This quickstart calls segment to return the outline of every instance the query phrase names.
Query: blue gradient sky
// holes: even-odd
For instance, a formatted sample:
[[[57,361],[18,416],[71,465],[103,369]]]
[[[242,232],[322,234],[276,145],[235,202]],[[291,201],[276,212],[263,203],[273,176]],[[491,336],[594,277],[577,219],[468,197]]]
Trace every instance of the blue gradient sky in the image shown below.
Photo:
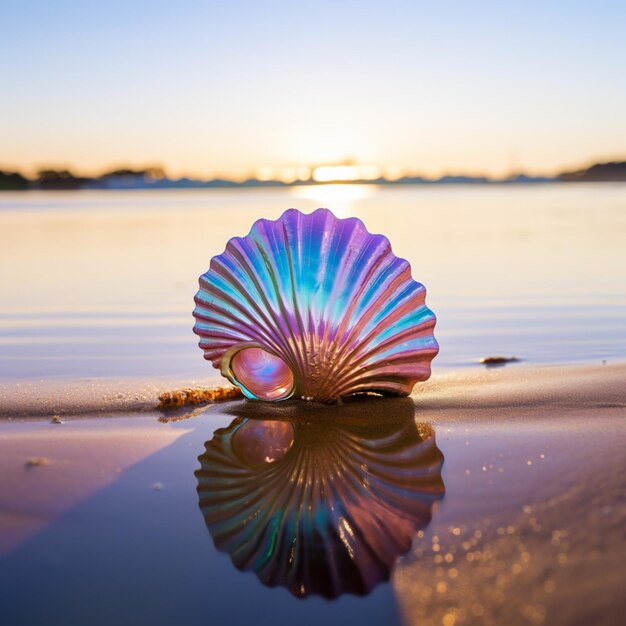
[[[0,167],[34,168],[46,165],[67,165],[85,173],[120,164],[162,164],[173,174],[245,176],[261,166],[282,167],[347,159],[435,174],[445,171],[504,173],[517,169],[548,173],[596,159],[626,158],[626,2],[324,2],[125,2],[34,2],[3,2],[0,14]]]

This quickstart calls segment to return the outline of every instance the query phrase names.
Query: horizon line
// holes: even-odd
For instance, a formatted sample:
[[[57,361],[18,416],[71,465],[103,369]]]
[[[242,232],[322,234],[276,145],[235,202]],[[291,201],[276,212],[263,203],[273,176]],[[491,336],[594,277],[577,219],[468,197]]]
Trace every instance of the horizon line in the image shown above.
[[[448,170],[436,175],[428,174],[407,168],[400,168],[395,166],[359,165],[354,159],[286,168],[262,166],[244,176],[235,176],[218,173],[211,175],[197,175],[186,173],[179,176],[172,176],[168,174],[166,166],[153,163],[140,166],[128,164],[112,166],[100,169],[98,174],[74,173],[75,167],[64,165],[49,165],[37,167],[35,176],[25,174],[23,169],[0,164],[0,174],[20,177],[31,183],[36,183],[48,174],[55,173],[67,176],[68,180],[97,181],[116,176],[142,176],[159,181],[202,183],[212,183],[221,182],[239,185],[253,182],[281,185],[344,183],[390,183],[411,179],[428,183],[451,179],[483,180],[487,182],[504,182],[519,178],[557,180],[560,176],[577,174],[596,166],[606,166],[626,163],[626,156],[620,158],[600,159],[588,159],[584,165],[570,169],[556,168],[554,174],[530,174],[522,168],[498,175],[481,172],[470,173],[466,171]]]

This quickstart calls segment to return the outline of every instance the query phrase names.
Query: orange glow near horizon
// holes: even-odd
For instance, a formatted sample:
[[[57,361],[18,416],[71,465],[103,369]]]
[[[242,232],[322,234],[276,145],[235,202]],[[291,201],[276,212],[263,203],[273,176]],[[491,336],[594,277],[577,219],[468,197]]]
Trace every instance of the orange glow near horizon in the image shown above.
[[[372,166],[342,165],[324,165],[315,168],[313,172],[313,179],[317,182],[343,181],[360,180],[373,180],[380,177],[381,173],[380,167]]]
[[[286,183],[290,183],[297,180],[304,181],[311,179],[311,169],[307,166],[299,166],[297,167],[278,168],[276,167],[261,167],[256,170],[254,177],[261,181],[279,180]]]
[[[617,68],[626,55],[626,3],[611,2],[600,11],[590,3],[539,3],[535,9],[511,3],[471,5],[463,3],[451,11],[437,3],[402,2],[392,10],[382,2],[356,8],[350,3],[278,6],[236,1],[225,3],[149,3],[148,15],[138,4],[111,0],[106,11],[97,3],[42,3],[39,11],[27,2],[6,3],[0,24],[0,53],[11,61],[0,100],[0,171],[19,171],[33,178],[40,169],[67,169],[79,176],[97,176],[118,168],[140,169],[160,164],[171,178],[306,181],[325,183],[416,175],[433,178],[449,175],[477,175],[500,178],[519,173],[551,176],[597,163],[626,160],[626,81],[617,81],[606,60]],[[568,28],[563,28],[563,12],[567,12]]]

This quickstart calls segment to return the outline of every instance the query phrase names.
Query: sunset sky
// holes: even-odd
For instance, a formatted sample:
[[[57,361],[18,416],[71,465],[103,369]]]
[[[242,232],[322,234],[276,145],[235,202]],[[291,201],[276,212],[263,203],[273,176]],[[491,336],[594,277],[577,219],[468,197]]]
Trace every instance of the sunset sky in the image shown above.
[[[347,161],[386,168],[384,172],[460,172],[502,175],[519,169],[539,174],[584,165],[593,160],[626,159],[626,2],[415,2],[242,2],[82,1],[36,2],[25,0],[4,4],[0,16],[0,169],[18,168],[30,173],[43,166],[69,167],[80,173],[94,173],[113,166],[161,164],[173,175],[242,177],[287,168]]]

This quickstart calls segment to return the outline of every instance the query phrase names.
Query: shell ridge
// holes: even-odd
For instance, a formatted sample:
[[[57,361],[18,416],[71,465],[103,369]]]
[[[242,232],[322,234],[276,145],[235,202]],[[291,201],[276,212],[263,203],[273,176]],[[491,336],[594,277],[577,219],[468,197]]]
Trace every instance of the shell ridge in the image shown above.
[[[251,294],[262,298],[264,290],[259,284],[255,260],[250,258],[247,241],[241,238],[234,238],[229,241],[223,254],[212,260],[210,269],[225,280],[232,292],[249,301]],[[254,303],[258,301],[253,298]]]
[[[233,278],[228,273],[220,274],[223,270],[216,267],[210,269],[206,276],[213,272],[213,276],[222,278],[225,286],[228,285],[233,288],[227,292],[223,287],[220,291],[211,285],[210,290],[215,289],[214,298],[218,298],[230,304],[234,309],[238,311],[258,328],[259,326],[259,318],[263,323],[262,328],[272,339],[275,343],[280,344],[280,336],[272,332],[272,325],[266,314],[250,294],[246,291],[242,291],[237,284],[232,282]],[[256,318],[244,308],[242,303],[235,299],[233,294],[237,294],[243,301],[249,305],[253,312],[257,314]],[[206,293],[210,293],[208,289],[204,288]],[[220,283],[218,280],[218,287]]]
[[[406,327],[411,321],[404,320],[402,323],[396,322],[396,326],[392,326],[389,322],[387,333],[395,333],[384,341],[371,345],[373,339],[381,340],[385,338],[385,332],[379,333],[376,326],[348,353],[343,355],[342,363],[338,364],[348,369],[348,361],[351,370],[358,367],[372,355],[378,351],[382,351],[384,346],[401,344],[406,336],[413,336],[413,339],[419,340],[424,331],[434,327],[434,317],[428,318],[419,325],[410,325]],[[387,356],[381,353],[378,359],[371,363],[376,363],[385,359]],[[433,314],[424,305],[424,315]],[[418,330],[419,326],[424,326],[423,330]],[[400,328],[396,329],[398,325]]]
[[[425,357],[430,361],[437,354],[439,347],[432,334],[432,329],[436,322],[433,320],[425,323],[417,331],[414,327],[410,327],[401,333],[391,338],[386,342],[380,344],[381,355],[374,360],[372,353],[364,355],[367,362],[372,364],[377,362],[383,367],[390,361],[406,362],[407,365],[411,365],[413,359],[421,359]]]
[[[383,236],[379,236],[375,239],[369,236],[355,256],[353,265],[349,269],[348,282],[349,290],[356,295],[360,295],[367,290],[368,286],[373,274],[380,271],[381,264],[393,256],[391,253],[391,247],[387,239]],[[364,305],[359,301],[360,306]]]
[[[197,308],[194,312],[194,316],[197,320],[196,325],[197,327],[196,334],[201,335],[206,334],[211,330],[219,331],[221,329],[232,332],[234,337],[238,334],[245,335],[252,337],[259,334],[264,334],[266,330],[261,328],[261,333],[258,330],[258,326],[254,327],[248,322],[244,322],[236,317],[226,309],[215,304],[210,311],[202,308]],[[239,331],[240,327],[243,330]]]
[[[303,346],[305,358],[303,364],[303,370],[307,378],[312,375],[314,368],[311,358],[317,352],[318,344],[314,329],[315,325],[314,318],[317,306],[316,281],[320,259],[319,249],[321,244],[320,229],[324,230],[321,224],[326,224],[329,218],[326,212],[316,212],[309,220],[303,219],[299,220],[303,233],[300,238],[302,242],[302,258],[299,263],[298,294],[300,319],[302,323],[303,335]]]
[[[352,283],[355,287],[350,309],[346,317],[346,326],[351,326],[353,322],[353,314],[357,311],[363,310],[368,308],[368,294],[373,284],[377,281],[379,276],[384,274],[386,264],[393,263],[389,242],[383,238],[373,246],[374,250],[370,252],[368,261],[358,275],[353,278]]]
[[[196,299],[197,304],[193,314],[197,317],[202,317],[210,320],[213,316],[213,308],[218,307],[223,315],[228,315],[232,318],[237,320],[236,313],[250,322],[258,321],[260,314],[254,317],[253,313],[245,308],[243,304],[250,304],[246,301],[242,302],[236,298],[234,294],[228,292],[224,289],[219,289],[214,285],[207,287],[202,287],[203,291],[201,296]],[[206,293],[207,298],[203,297]],[[231,313],[229,309],[233,310]]]
[[[324,228],[320,237],[320,253],[318,258],[317,273],[315,280],[317,291],[320,302],[317,304],[321,307],[314,312],[321,320],[326,319],[326,308],[327,302],[332,286],[332,269],[329,262],[329,251],[332,246],[332,242],[335,234],[330,228]],[[327,217],[327,223],[336,223],[332,214]]]
[[[317,209],[327,211],[336,223],[343,221],[346,222],[350,222],[354,228],[358,228],[363,236],[379,240],[391,258],[394,260],[404,261],[408,264],[404,259],[400,259],[392,254],[391,245],[388,239],[383,235],[370,233],[364,223],[358,218],[354,217],[343,220],[340,220],[333,215],[328,209]]]
[[[372,391],[373,392],[396,395],[409,395],[416,383],[427,379],[430,375],[430,366],[423,364],[419,370],[413,367],[406,371],[398,372],[396,366],[389,372],[384,371],[367,375],[363,374],[355,377],[345,384],[337,389],[337,393],[341,393],[341,397],[355,393]]]
[[[274,315],[275,323],[280,328],[286,344],[283,354],[278,353],[287,363],[295,374],[301,373],[303,358],[298,344],[292,340],[295,334],[294,323],[300,327],[296,288],[293,278],[293,268],[289,253],[290,249],[289,236],[285,227],[281,228],[276,222],[268,222],[264,224],[266,240],[274,251],[284,250],[284,261],[288,270],[287,274],[290,278],[286,283],[281,280],[281,273],[279,269],[262,249],[261,243],[257,242],[260,252],[264,257],[268,272],[271,278],[281,316]],[[286,291],[290,292],[294,310],[292,311],[287,308],[280,292]],[[274,253],[274,258],[283,255]]]
[[[232,287],[234,292],[240,295],[262,318],[265,323],[269,325],[274,319],[272,303],[268,300],[267,292],[262,286],[256,265],[257,261],[253,257],[252,252],[246,244],[238,246],[233,244],[223,255],[223,262],[233,274],[235,270],[243,275],[243,279],[236,278],[240,284],[234,281],[232,276],[226,274],[225,278]]]
[[[295,277],[293,258],[289,244],[290,242],[288,229],[286,224],[283,224],[282,230],[284,239],[286,242],[285,248],[287,252],[287,256],[290,272],[289,271],[291,285],[292,303],[294,311],[294,316],[301,334],[304,335],[304,329],[296,297],[297,291]],[[305,356],[303,348],[293,341],[296,354],[295,362],[297,363],[297,371],[306,377],[306,370],[304,365],[305,361]],[[297,217],[297,224],[300,221],[298,212],[295,212]],[[296,393],[299,393],[299,389],[296,389]]]
[[[271,281],[274,288],[272,295],[275,299],[273,306],[274,310],[278,309],[281,304],[284,304],[281,294],[287,289],[291,287],[290,282],[283,280],[284,270],[289,270],[287,255],[287,248],[288,242],[285,241],[284,235],[274,222],[266,222],[263,226],[263,230],[253,233],[250,240],[254,242],[255,254],[261,258],[266,272]]]
[[[218,322],[209,320],[208,323],[202,321],[196,322],[196,327],[194,330],[200,337],[199,345],[205,353],[205,357],[213,362],[214,366],[218,367],[224,352],[233,345],[240,343],[251,343],[259,340],[259,326],[255,328],[237,321],[239,328],[233,328],[232,324],[221,321]],[[214,357],[209,357],[208,354],[217,351]],[[271,339],[264,337],[265,342],[271,343]]]
[[[410,268],[403,268],[397,273],[391,275],[389,284],[379,292],[377,298],[368,308],[359,324],[359,332],[362,336],[362,341],[359,345],[363,350],[376,335],[380,326],[386,323],[388,329],[405,314],[405,310],[397,310],[401,304],[407,305],[407,301],[412,298],[413,302],[408,302],[409,305],[422,306],[425,294],[423,286],[410,278]],[[387,296],[389,292],[393,293],[392,297]]]
[[[363,329],[367,327],[371,319],[375,314],[375,307],[378,302],[385,297],[387,290],[394,287],[397,281],[404,280],[403,276],[404,270],[398,276],[395,271],[390,275],[391,283],[388,287],[383,281],[378,287],[378,296],[375,301],[363,310],[359,322],[352,326],[348,335],[342,343],[343,345],[338,349],[333,365],[327,373],[326,382],[330,380],[340,368],[346,368],[351,367],[350,359],[353,359],[354,355],[365,349],[376,332],[375,326],[361,341],[356,341],[363,332]],[[392,261],[389,266],[386,266],[384,272],[396,264],[395,256],[391,255]]]
[[[432,317],[428,317],[428,309],[423,313],[426,318],[418,323],[412,323],[411,319],[404,319],[396,322],[395,326],[389,326],[387,330],[376,336],[379,341],[373,346],[370,345],[370,336],[364,339],[364,344],[354,361],[355,364],[361,364],[364,360],[368,360],[371,356],[375,356],[378,361],[384,361],[389,356],[389,352],[394,346],[400,347],[407,342],[412,345],[421,346],[425,343],[424,339],[430,339],[430,335],[426,335],[435,326],[435,319]]]
[[[275,267],[271,263],[269,259],[262,249],[261,245],[257,243],[259,252],[264,258],[269,278],[274,289],[277,305],[280,315],[278,315],[276,310],[272,309],[272,317],[284,340],[284,345],[282,355],[279,350],[278,354],[289,364],[293,371],[294,365],[297,361],[296,354],[296,350],[293,349],[291,339],[293,332],[290,321],[292,316],[280,296],[281,291],[279,281],[278,274]]]
[[[354,248],[362,238],[365,228],[360,220],[352,219],[347,220],[338,221],[338,232],[333,244],[335,264],[332,273],[332,288],[325,303],[324,314],[329,319],[337,319],[338,321],[333,331],[333,339],[337,342],[337,328],[341,326],[342,318],[337,312],[345,313],[346,308],[350,307],[352,290],[355,284],[349,280],[351,272],[356,265]]]
[[[329,227],[324,227],[321,231],[319,244],[320,252],[317,256],[315,270],[314,285],[311,290],[311,308],[310,315],[311,323],[312,351],[323,359],[323,352],[330,339],[331,323],[326,323],[328,319],[327,310],[333,274],[328,252],[332,247],[334,235]],[[328,211],[324,211],[319,214],[324,220],[324,224],[335,224],[336,218]]]
[[[323,212],[315,212],[307,219],[299,213],[297,219],[297,228],[290,232],[290,236],[296,237],[299,244],[297,248],[299,257],[294,267],[294,277],[297,288],[297,299],[298,321],[300,325],[302,336],[302,349],[303,353],[302,370],[304,380],[308,379],[311,374],[311,362],[310,355],[314,353],[316,341],[310,324],[316,304],[314,294],[316,272],[321,255],[312,253],[313,250],[319,250],[321,242],[316,225],[326,223],[328,216]],[[299,393],[305,393],[306,384],[303,380]]]
[[[225,351],[230,344],[241,341],[254,341],[254,336],[255,332],[248,325],[238,324],[234,322],[225,320],[217,322],[213,321],[199,321],[196,323],[198,330],[197,334],[201,337],[199,344],[201,348],[209,347],[213,348],[219,345],[223,346]],[[211,334],[211,340],[205,338],[207,334]],[[226,340],[219,344],[219,339]]]
[[[365,267],[362,271],[361,281],[355,279],[349,282],[348,305],[347,309],[337,328],[334,333],[336,339],[340,338],[341,344],[345,345],[350,339],[350,335],[343,337],[347,328],[352,325],[352,317],[355,311],[362,308],[362,304],[359,299],[372,275],[379,267],[388,252],[383,246],[380,254],[373,256],[370,265]],[[333,374],[332,370],[327,374]]]
[[[336,261],[337,255],[343,250],[349,249],[350,245],[349,241],[354,235],[358,223],[346,220],[352,229],[348,230],[348,224],[342,224],[331,214],[326,217],[335,223],[339,223],[339,229],[331,241],[327,242],[327,247],[330,252],[326,255],[327,261],[326,267],[331,269],[327,273],[328,278],[332,277],[331,288],[327,295],[324,290],[328,289],[328,279],[322,283],[322,298],[321,315],[322,319],[330,320],[333,316],[329,314],[329,307],[336,307],[340,305],[342,297],[336,293],[339,285],[345,283],[344,275],[346,271],[346,264],[341,262],[341,257]],[[326,323],[324,327],[323,334],[318,344],[313,346],[314,361],[312,370],[313,381],[310,386],[314,389],[320,386],[320,376],[325,379],[324,370],[328,372],[328,360],[332,361],[337,332],[337,328],[332,323]],[[343,238],[348,238],[348,243],[343,242]],[[335,269],[338,264],[339,272]]]
[[[268,327],[272,327],[271,321],[276,332],[275,335],[277,343],[282,346],[286,354],[290,353],[290,343],[289,338],[284,328],[272,307],[268,299],[265,291],[259,282],[255,270],[251,270],[250,263],[246,255],[242,254],[237,250],[233,255],[239,262],[250,274],[260,301],[263,305],[263,309],[260,307],[251,294],[246,293],[246,297],[255,309],[259,311]],[[276,294],[280,305],[283,306],[280,294]],[[286,315],[287,320],[289,315]]]
[[[355,345],[353,341],[346,341],[337,351],[331,369],[327,372],[326,383],[335,387],[341,383],[342,377],[335,378],[335,373],[339,370],[343,371],[345,377],[355,366],[354,359],[354,355],[359,352],[359,346]],[[349,338],[354,340],[357,333],[356,332],[350,334]]]
[[[278,275],[270,259],[269,251],[265,248],[271,245],[269,233],[262,231],[255,231],[242,247],[241,253],[252,274],[255,291],[265,304],[267,311],[275,315],[281,304],[281,287]]]
[[[286,246],[283,234],[279,228],[277,228],[275,223],[265,223],[264,228],[263,237],[256,241],[257,248],[263,257],[268,271],[272,276],[276,300],[276,308],[285,303],[280,295],[293,286],[289,281],[284,280],[284,276],[289,273],[289,269]],[[270,249],[268,252],[262,249],[263,243],[267,243]],[[286,312],[282,311],[284,316]]]
[[[359,363],[355,368],[350,375],[337,384],[336,390],[344,389],[349,389],[352,384],[358,384],[360,389],[365,381],[372,381],[376,380],[376,376],[380,375],[381,383],[388,381],[399,381],[406,377],[406,372],[398,372],[398,368],[403,365],[407,365],[414,368],[415,360],[417,356],[430,356],[437,351],[433,348],[425,347],[421,350],[415,350],[408,352],[403,352],[391,358],[386,362],[382,362],[378,359],[369,364],[365,363]],[[416,380],[422,380],[417,374],[418,370],[414,369]],[[425,373],[430,373],[430,365],[423,365],[428,368]],[[385,371],[390,368],[389,372]]]

